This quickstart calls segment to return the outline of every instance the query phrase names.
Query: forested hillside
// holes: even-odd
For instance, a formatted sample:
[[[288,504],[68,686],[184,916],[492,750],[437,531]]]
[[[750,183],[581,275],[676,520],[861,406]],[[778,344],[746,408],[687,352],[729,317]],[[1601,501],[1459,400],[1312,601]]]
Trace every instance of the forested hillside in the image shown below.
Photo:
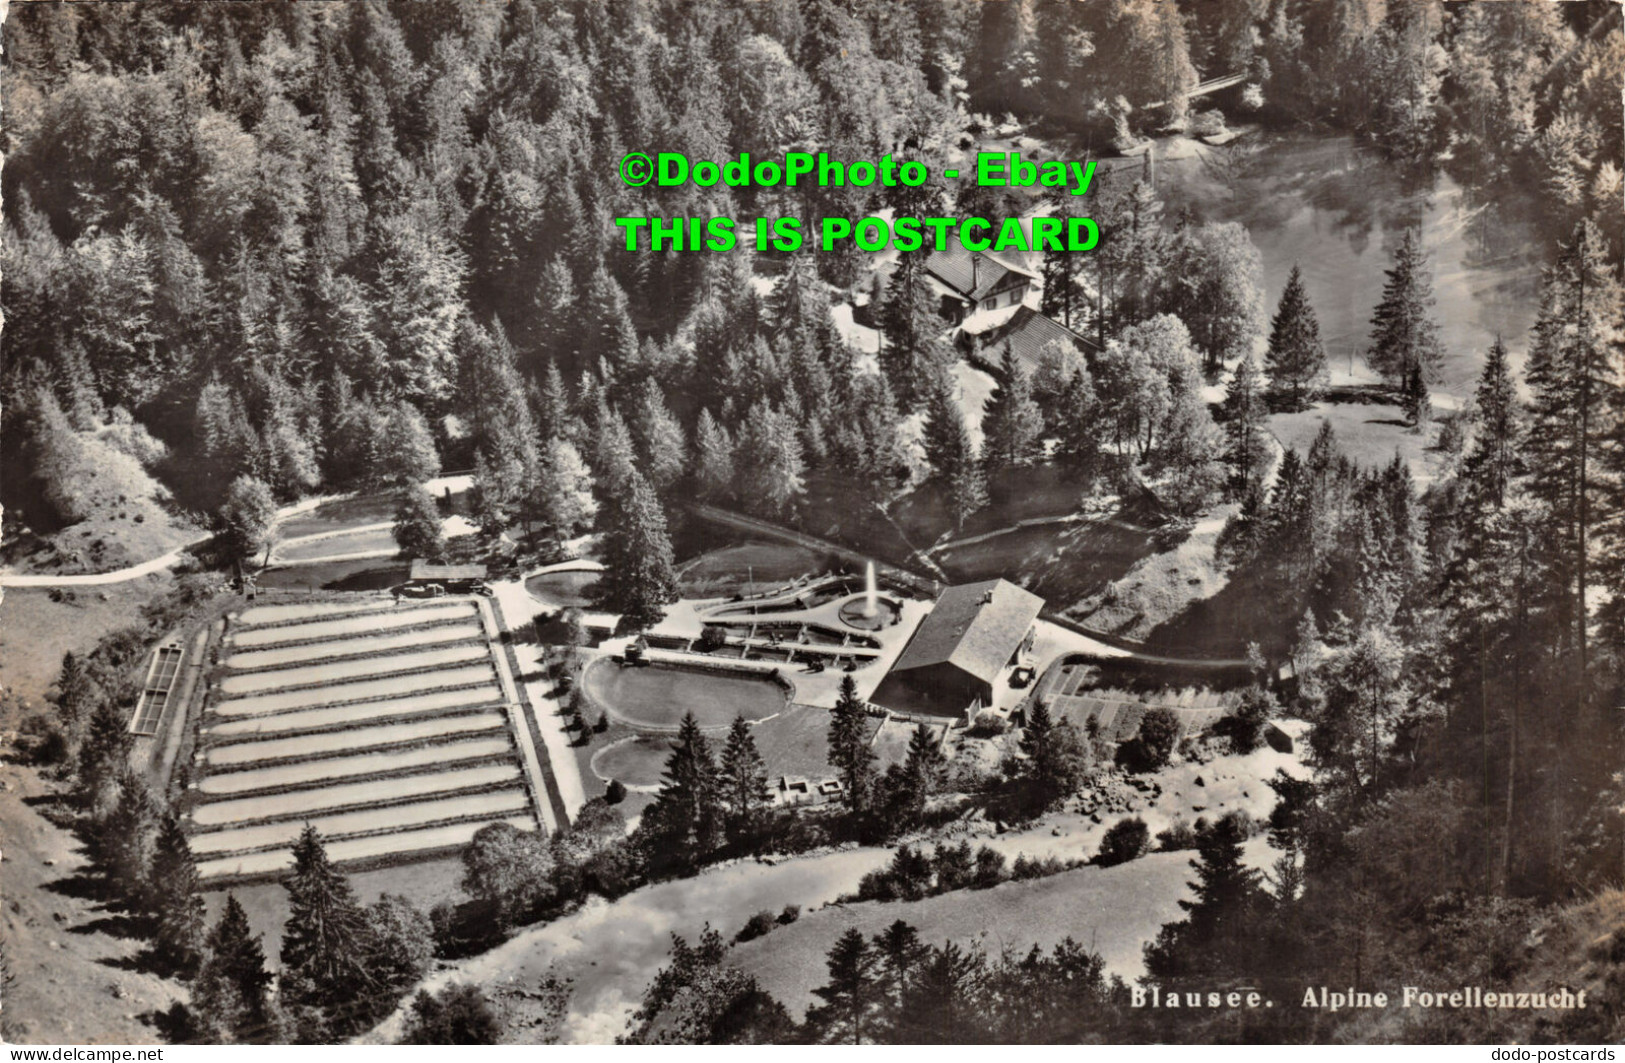
[[[921,484],[939,490],[956,525],[1018,495],[1035,469],[1121,497],[1150,485],[1169,525],[1230,503],[1218,549],[1241,634],[1264,642],[1251,682],[1255,725],[1277,710],[1311,720],[1312,782],[1281,778],[1270,840],[1285,854],[1268,879],[1242,866],[1239,839],[1216,827],[1200,841],[1198,897],[1146,952],[1149,973],[1165,987],[1265,984],[1283,1000],[1312,984],[1513,984],[1526,975],[1593,985],[1596,1009],[1546,1024],[1455,1014],[1381,1028],[1288,1009],[1147,1029],[1102,1005],[1100,1023],[1080,1029],[1072,1011],[1122,997],[1093,958],[1071,944],[1025,962],[906,947],[917,971],[875,988],[879,944],[846,941],[847,994],[802,1027],[724,969],[720,942],[683,951],[645,1001],[637,1037],[921,1039],[891,1001],[968,1000],[961,1036],[1352,1039],[1617,1038],[1625,1035],[1625,934],[1600,903],[1565,924],[1565,906],[1625,882],[1625,332],[1620,281],[1625,34],[1617,5],[1386,0],[908,0],[356,2],[14,4],[4,28],[3,495],[8,545],[129,509],[144,523],[164,504],[219,527],[222,562],[254,556],[276,507],[320,492],[401,490],[397,532],[438,548],[440,515],[420,486],[445,470],[473,470],[467,519],[492,541],[550,560],[581,532],[604,531],[601,603],[641,630],[676,597],[670,525],[696,500],[777,522],[884,508]],[[1535,329],[1482,351],[1477,393],[1438,432],[1439,476],[1422,491],[1408,464],[1356,465],[1328,428],[1303,455],[1268,439],[1269,410],[1303,411],[1326,382],[1326,355],[1297,273],[1273,307],[1246,227],[1165,210],[1156,185],[1128,167],[1064,209],[1097,219],[1099,249],[1044,262],[1044,310],[1099,346],[1050,349],[1030,376],[1007,354],[973,440],[923,259],[904,255],[882,280],[857,250],[795,255],[624,252],[614,216],[1013,215],[1037,203],[978,186],[629,189],[617,169],[627,151],[680,151],[697,160],[820,149],[842,159],[945,158],[1012,123],[1103,152],[1202,121],[1201,81],[1243,74],[1234,109],[1267,131],[1309,122],[1359,136],[1420,182],[1450,172],[1486,220],[1507,188],[1539,190],[1545,268]],[[1396,249],[1366,360],[1414,433],[1429,432],[1429,382],[1442,356],[1425,253],[1407,234]],[[694,742],[642,820],[659,856],[556,896],[618,891],[736,854],[723,845],[710,749]],[[95,683],[63,670],[60,757],[77,747],[80,791],[111,783],[133,642]],[[1022,749],[973,800],[1021,798],[1037,816],[1078,789],[1081,739],[1035,713]],[[853,746],[838,837],[893,838],[932,796],[908,778],[870,779],[858,696],[842,693]],[[315,1016],[300,1034],[247,1022],[237,1037],[328,1036],[361,1028],[341,977],[307,992]],[[1583,969],[1557,970],[1529,944],[1555,926],[1596,928]],[[861,352],[831,310],[861,303],[880,349]],[[1013,999],[1033,1000],[1051,1026],[994,1022]],[[322,1027],[327,1006],[352,1024]]]

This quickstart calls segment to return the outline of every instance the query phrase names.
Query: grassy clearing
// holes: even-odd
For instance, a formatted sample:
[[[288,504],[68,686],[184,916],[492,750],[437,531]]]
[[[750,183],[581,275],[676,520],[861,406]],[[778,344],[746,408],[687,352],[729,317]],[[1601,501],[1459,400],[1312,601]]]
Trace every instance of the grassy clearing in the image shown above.
[[[1087,596],[1068,611],[1068,616],[1095,629],[1125,639],[1143,640],[1156,628],[1198,601],[1212,597],[1229,581],[1215,554],[1216,541],[1226,519],[1237,507],[1227,504],[1206,513],[1187,535],[1167,548],[1144,557],[1099,592]]]
[[[7,588],[0,609],[0,682],[7,692],[42,709],[44,696],[58,677],[64,652],[83,653],[93,648],[107,633],[139,622],[140,609],[172,588],[173,578],[167,571],[123,583],[55,590],[40,588]],[[12,728],[18,720],[0,718],[0,726]],[[8,698],[5,703],[9,713],[15,703]]]
[[[786,586],[798,578],[820,574],[828,569],[827,558],[815,551],[786,543],[749,541],[704,552],[682,565],[679,573],[680,593],[685,598],[729,597],[744,593],[769,593]],[[598,574],[590,574],[595,581]]]
[[[994,578],[1006,578],[1047,599],[1050,607],[1063,610],[1103,591],[1107,585],[1157,550],[1157,535],[1137,527],[1108,520],[1032,526],[938,551],[936,559],[953,582],[969,582]]]
[[[279,525],[277,531],[278,537],[284,539],[331,532],[393,520],[397,501],[393,495],[386,493],[337,500],[324,503],[310,510],[291,516]]]
[[[1438,474],[1439,454],[1430,448],[1437,437],[1437,422],[1424,437],[1415,433],[1406,425],[1403,412],[1396,405],[1370,400],[1375,397],[1369,390],[1333,391],[1329,398],[1304,412],[1272,415],[1269,419],[1270,428],[1282,443],[1305,454],[1325,420],[1331,423],[1341,451],[1356,463],[1369,468],[1385,466],[1391,462],[1397,452],[1409,465],[1419,485],[1430,483]]]
[[[729,962],[759,979],[760,985],[799,1018],[810,1004],[818,1003],[811,990],[827,981],[824,956],[839,935],[854,927],[870,938],[900,918],[919,929],[921,942],[938,945],[946,941],[977,946],[993,954],[1009,946],[1021,954],[1035,944],[1047,950],[1068,936],[1103,955],[1108,971],[1131,979],[1143,971],[1141,949],[1165,924],[1183,917],[1178,901],[1187,896],[1191,853],[1157,853],[1111,868],[1089,867],[1034,881],[1006,883],[989,890],[960,891],[917,902],[866,903],[826,907],[732,950]],[[1250,848],[1263,847],[1263,839],[1255,839]]]

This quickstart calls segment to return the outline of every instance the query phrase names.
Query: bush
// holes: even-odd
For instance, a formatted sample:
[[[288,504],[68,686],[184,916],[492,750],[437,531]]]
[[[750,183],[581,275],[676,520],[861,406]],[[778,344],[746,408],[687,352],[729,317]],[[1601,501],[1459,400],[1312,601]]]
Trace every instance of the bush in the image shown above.
[[[734,938],[734,943],[741,943],[750,941],[765,935],[771,931],[777,925],[773,913],[765,909],[753,914]]]
[[[607,714],[601,712],[597,720],[593,726],[593,732],[601,734],[606,732],[609,726],[609,722],[607,718]]]
[[[1019,853],[1011,867],[1010,878],[1015,881],[1024,881],[1048,877],[1068,869],[1068,864],[1055,857],[1031,858]]]
[[[801,907],[798,905],[791,904],[785,906],[778,918],[777,922],[781,925],[789,925],[797,921],[801,913]]]
[[[1177,851],[1195,849],[1197,841],[1197,833],[1183,817],[1176,817],[1167,828],[1156,835],[1159,851]]]
[[[495,1044],[501,1032],[501,1025],[484,994],[477,986],[454,982],[432,997],[426,990],[419,993],[412,1005],[412,1013],[401,1043],[407,1044]]]
[[[1136,859],[1146,851],[1149,841],[1148,827],[1141,818],[1121,819],[1105,833],[1095,860],[1096,865],[1110,867]]]
[[[618,780],[612,779],[607,786],[604,799],[609,805],[616,805],[624,801],[627,795],[627,790],[624,784]]]
[[[1137,735],[1119,746],[1117,761],[1126,769],[1135,773],[1146,773],[1159,770],[1166,765],[1178,739],[1180,726],[1177,716],[1169,709],[1159,706],[1147,711],[1141,721]]]
[[[723,628],[717,625],[708,624],[703,627],[702,633],[698,641],[698,649],[703,652],[710,653],[722,649],[726,643],[726,634]]]
[[[1004,718],[990,713],[983,713],[976,717],[966,732],[966,737],[983,738],[993,738],[1004,734],[1008,729],[1008,723]]]

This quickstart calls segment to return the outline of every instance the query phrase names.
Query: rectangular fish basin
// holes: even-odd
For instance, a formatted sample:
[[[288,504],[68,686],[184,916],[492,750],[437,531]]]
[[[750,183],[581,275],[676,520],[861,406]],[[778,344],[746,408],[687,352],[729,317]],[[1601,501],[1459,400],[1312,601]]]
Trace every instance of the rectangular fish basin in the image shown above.
[[[199,785],[200,792],[211,795],[224,795],[302,785],[323,780],[396,771],[484,758],[510,753],[512,746],[506,734],[501,732],[497,737],[443,743],[401,750],[296,762],[218,774],[207,777]]]
[[[317,619],[350,613],[357,613],[369,611],[386,611],[395,606],[391,599],[366,598],[355,601],[333,601],[254,606],[247,609],[237,615],[237,622],[245,626],[286,623],[294,621]]]
[[[325,844],[329,858],[336,862],[363,859],[394,854],[406,854],[466,846],[478,831],[488,824],[483,821],[472,821],[362,838],[332,841]],[[199,861],[198,866],[199,876],[205,880],[227,876],[273,874],[290,868],[293,863],[291,849],[283,848],[264,852]],[[521,830],[536,831],[535,819],[529,815],[505,817],[491,822],[505,822]]]
[[[277,670],[230,675],[220,681],[220,689],[224,695],[242,695],[290,687],[318,684],[338,685],[348,681],[380,675],[464,664],[489,657],[489,648],[482,642],[477,644],[453,646],[414,652],[327,662]]]
[[[498,729],[506,725],[506,713],[494,711],[464,716],[439,717],[326,733],[260,741],[247,741],[211,748],[205,755],[205,762],[213,768],[224,769],[246,765],[268,764],[276,761],[418,741],[444,736],[469,734]]]
[[[369,635],[333,641],[233,653],[227,656],[225,663],[232,669],[248,670],[392,652],[415,646],[430,646],[484,638],[483,625],[476,622],[384,635]]]
[[[522,789],[515,789],[440,799],[381,809],[367,809],[308,819],[324,837],[398,828],[407,829],[445,820],[479,816],[499,816],[521,811],[528,805],[528,797]],[[216,853],[291,843],[297,840],[307,820],[300,819],[193,835],[191,841],[194,851]]]
[[[388,677],[279,693],[262,694],[223,700],[216,705],[215,710],[226,717],[323,706],[424,692],[452,687],[494,682],[493,665],[488,660],[478,664],[411,675]]]
[[[344,704],[277,713],[273,715],[215,722],[204,727],[204,733],[217,736],[268,735],[350,724],[408,714],[461,709],[502,701],[502,691],[494,685],[468,688],[355,704]],[[432,725],[451,726],[452,719],[433,716],[428,722]]]
[[[259,648],[290,643],[396,630],[445,620],[474,617],[478,614],[474,602],[456,601],[426,606],[401,606],[388,610],[372,611],[364,615],[270,628],[254,628],[235,632],[232,636],[233,649]]]
[[[521,770],[516,762],[448,770],[367,782],[338,784],[324,788],[263,797],[224,800],[196,806],[192,814],[193,822],[200,827],[218,826],[260,819],[287,817],[303,820],[310,813],[320,810],[393,801],[494,784],[518,778]]]

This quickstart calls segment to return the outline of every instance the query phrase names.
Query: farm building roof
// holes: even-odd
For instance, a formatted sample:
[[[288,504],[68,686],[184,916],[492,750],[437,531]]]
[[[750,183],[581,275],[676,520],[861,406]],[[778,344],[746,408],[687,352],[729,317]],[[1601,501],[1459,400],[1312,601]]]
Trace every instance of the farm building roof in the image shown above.
[[[893,673],[947,663],[990,684],[1018,649],[1045,604],[1043,599],[1003,579],[948,587],[922,622],[892,669]]]
[[[423,560],[413,560],[409,577],[413,581],[443,580],[448,581],[471,580],[483,580],[487,578],[487,566],[476,564],[448,565],[431,563]]]
[[[1081,351],[1097,349],[1096,344],[1051,318],[1023,304],[1003,322],[989,329],[979,336],[981,357],[996,365],[1007,346],[1028,375],[1038,367],[1043,350],[1051,342],[1057,340],[1071,343]]]
[[[926,270],[951,288],[973,301],[979,301],[995,291],[1000,291],[1017,284],[1026,284],[1036,280],[1038,276],[1025,268],[1004,260],[989,252],[972,253],[956,242],[951,242],[945,250],[932,252],[926,260]]]

